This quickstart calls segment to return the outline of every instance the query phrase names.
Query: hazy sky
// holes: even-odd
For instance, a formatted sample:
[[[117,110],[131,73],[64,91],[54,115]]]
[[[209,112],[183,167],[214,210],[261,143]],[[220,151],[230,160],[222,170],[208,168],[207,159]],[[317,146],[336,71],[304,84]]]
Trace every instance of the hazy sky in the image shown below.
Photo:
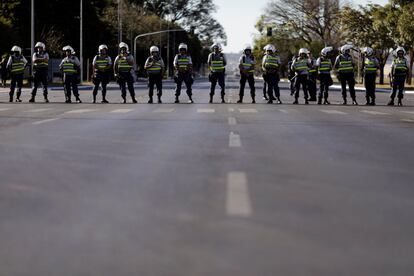
[[[215,15],[216,18],[224,27],[228,37],[228,42],[225,48],[225,52],[238,52],[248,43],[252,43],[253,35],[257,33],[254,26],[259,17],[264,11],[269,0],[214,0],[218,8],[218,11]],[[388,2],[388,0],[352,0],[356,4],[365,4],[369,2],[380,4],[384,4]]]

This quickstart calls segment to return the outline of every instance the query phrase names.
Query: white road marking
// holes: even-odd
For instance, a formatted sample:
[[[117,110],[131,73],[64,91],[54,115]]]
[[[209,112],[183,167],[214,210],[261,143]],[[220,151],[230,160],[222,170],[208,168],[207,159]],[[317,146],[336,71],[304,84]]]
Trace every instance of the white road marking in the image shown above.
[[[61,119],[59,118],[53,118],[51,119],[47,119],[39,121],[34,122],[31,124],[36,125],[37,125],[50,122],[55,121]]]
[[[241,143],[240,135],[236,134],[232,132],[230,132],[229,137],[229,147],[240,147],[242,146]]]
[[[251,201],[249,194],[248,183],[246,175],[244,172],[230,172],[227,176],[226,206],[226,212],[228,216],[243,217],[249,217],[252,213]]]
[[[9,110],[12,108],[0,108],[0,111],[4,111]]]
[[[321,112],[329,114],[339,114],[344,115],[348,113],[346,113],[341,111],[335,110],[320,110]]]
[[[258,113],[258,111],[256,109],[252,108],[247,108],[243,109],[239,109],[239,112],[242,113]]]
[[[158,108],[160,109],[156,109],[152,112],[157,113],[170,113],[174,111],[176,109],[172,108]]]
[[[23,112],[33,113],[37,113],[50,110],[54,108],[40,108],[38,109],[33,109],[25,111]]]
[[[361,110],[360,112],[373,115],[389,115],[389,113],[380,112],[376,111],[366,110]]]
[[[412,119],[401,119],[401,121],[405,122],[414,123],[414,120]]]
[[[283,113],[287,114],[290,112],[288,110],[280,109],[278,110]]]
[[[233,117],[229,117],[228,120],[228,124],[231,125],[236,125],[237,123],[236,118]]]
[[[116,109],[114,110],[113,110],[109,113],[127,113],[132,111],[134,109]]]
[[[401,112],[409,114],[414,114],[414,111],[401,111]]]
[[[197,109],[197,112],[200,113],[214,113],[215,111],[215,109],[203,108]]]
[[[229,113],[230,112],[234,112],[236,110],[233,108],[228,108]]]
[[[91,112],[95,111],[97,109],[75,109],[77,110],[73,110],[65,112],[67,114],[77,114]]]

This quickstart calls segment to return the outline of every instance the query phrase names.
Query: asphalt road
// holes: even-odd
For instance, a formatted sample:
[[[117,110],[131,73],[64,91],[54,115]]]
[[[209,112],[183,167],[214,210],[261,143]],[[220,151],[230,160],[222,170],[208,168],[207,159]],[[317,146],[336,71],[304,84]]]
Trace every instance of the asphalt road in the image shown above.
[[[264,275],[351,275],[355,276],[414,275],[414,94],[407,95],[404,107],[341,106],[338,90],[331,94],[331,106],[289,104],[293,101],[283,83],[282,97],[283,105],[268,105],[258,97],[258,104],[233,104],[237,99],[237,82],[229,83],[228,104],[208,104],[208,83],[198,83],[195,88],[194,104],[173,104],[173,89],[165,89],[164,104],[146,104],[147,98],[143,84],[137,87],[139,104],[120,104],[119,90],[109,90],[109,104],[91,104],[91,91],[81,90],[82,104],[63,104],[63,91],[51,91],[51,104],[28,104],[28,90],[24,90],[23,103],[6,104],[8,93],[0,93],[0,276],[33,276],[56,275],[62,276],[201,275],[249,276]],[[386,104],[386,93],[378,93],[377,104]],[[364,93],[358,93],[359,102],[364,103]]]

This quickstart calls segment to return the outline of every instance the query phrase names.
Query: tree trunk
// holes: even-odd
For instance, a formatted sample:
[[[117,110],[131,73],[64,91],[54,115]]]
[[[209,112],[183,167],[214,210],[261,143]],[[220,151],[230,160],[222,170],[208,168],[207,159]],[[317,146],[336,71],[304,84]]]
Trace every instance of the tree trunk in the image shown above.
[[[409,51],[410,60],[409,71],[408,69],[409,73],[408,75],[407,82],[410,86],[412,82],[412,72],[414,60],[414,49],[412,46]]]
[[[380,84],[384,84],[384,71],[385,63],[381,63],[380,66],[380,78],[379,82]]]

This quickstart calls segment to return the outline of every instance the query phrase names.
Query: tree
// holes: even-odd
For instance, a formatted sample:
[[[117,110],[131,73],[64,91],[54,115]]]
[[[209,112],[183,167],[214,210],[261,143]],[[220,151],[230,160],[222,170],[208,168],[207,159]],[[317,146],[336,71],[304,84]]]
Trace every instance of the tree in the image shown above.
[[[397,28],[399,36],[399,41],[408,49],[410,60],[409,72],[409,76],[407,80],[410,85],[412,82],[412,72],[414,60],[414,3],[410,2],[410,3],[403,6],[401,15],[399,18]]]

